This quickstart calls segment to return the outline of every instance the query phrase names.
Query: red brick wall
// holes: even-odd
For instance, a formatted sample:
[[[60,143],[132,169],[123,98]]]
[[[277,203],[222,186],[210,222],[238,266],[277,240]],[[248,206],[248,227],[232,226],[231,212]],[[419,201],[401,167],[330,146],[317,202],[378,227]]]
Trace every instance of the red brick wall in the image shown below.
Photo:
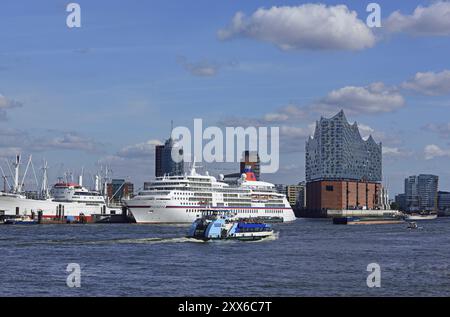
[[[319,181],[307,183],[306,189],[307,193],[306,197],[308,210],[337,209],[337,210],[367,207],[369,209],[375,209],[379,203],[377,195],[380,193],[381,188],[381,184],[350,181]],[[327,190],[327,186],[331,186],[332,190]]]

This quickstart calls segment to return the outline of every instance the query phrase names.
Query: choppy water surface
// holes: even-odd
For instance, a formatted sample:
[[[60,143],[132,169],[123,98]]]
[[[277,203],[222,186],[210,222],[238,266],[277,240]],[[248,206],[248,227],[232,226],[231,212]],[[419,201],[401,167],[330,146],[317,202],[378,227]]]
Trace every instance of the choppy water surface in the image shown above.
[[[450,296],[450,219],[446,219],[421,223],[422,228],[418,230],[408,230],[405,225],[337,226],[326,220],[301,220],[291,224],[277,225],[278,237],[269,241],[253,242],[222,241],[216,242],[200,242],[184,237],[188,228],[181,226],[114,225],[86,225],[0,226],[0,296],[228,296],[345,296],[405,296],[414,295],[423,296]],[[81,288],[70,289],[66,284],[67,273],[66,268],[69,263],[79,263],[82,269]],[[381,266],[381,288],[371,289],[366,286],[367,265],[374,262]]]

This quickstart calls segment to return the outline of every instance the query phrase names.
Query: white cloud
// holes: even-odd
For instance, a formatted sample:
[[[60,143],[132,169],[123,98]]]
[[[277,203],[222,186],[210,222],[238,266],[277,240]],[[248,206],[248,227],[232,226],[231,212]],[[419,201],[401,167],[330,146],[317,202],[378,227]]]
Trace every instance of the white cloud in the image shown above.
[[[317,112],[323,113],[327,115],[332,115],[338,112],[342,108],[350,115],[384,113],[391,112],[404,106],[405,102],[403,97],[399,92],[392,88],[386,87],[383,83],[377,82],[364,87],[350,86],[331,91],[326,97],[324,97],[310,107]]]
[[[158,140],[149,140],[149,141],[137,144],[127,146],[118,151],[117,156],[121,158],[150,158],[154,154],[155,146],[158,145],[163,144]]]
[[[292,141],[296,140],[294,139],[301,140],[302,138],[306,138],[305,139],[311,135],[314,131],[314,130],[309,127],[304,128],[304,127],[285,126],[281,126],[280,129],[280,136],[283,137],[287,137],[292,138]]]
[[[362,138],[365,139],[369,138],[369,136],[374,134],[375,132],[375,130],[369,126],[364,124],[358,124],[359,131]]]
[[[403,83],[401,88],[412,90],[422,94],[434,96],[441,95],[450,94],[450,70],[445,70],[439,73],[431,72],[426,72],[424,73],[420,72],[416,73],[415,77],[412,79]],[[450,20],[450,11],[448,19]]]
[[[427,145],[424,150],[425,155],[425,159],[428,160],[433,159],[437,157],[450,157],[450,150],[441,149],[439,146],[432,144],[431,145]]]
[[[418,6],[411,15],[405,15],[397,11],[393,12],[387,19],[385,23],[385,27],[390,33],[399,32],[404,32],[416,35],[450,36],[450,2],[444,1],[438,1],[427,7]]]
[[[361,50],[374,46],[376,41],[375,36],[367,25],[357,17],[357,13],[348,9],[346,5],[328,6],[321,4],[306,4],[298,6],[275,6],[269,9],[261,8],[254,12],[250,17],[246,17],[243,12],[237,12],[228,27],[218,31],[219,39],[224,40],[239,37],[246,37],[272,43],[284,50]]]
[[[90,153],[97,153],[102,151],[105,145],[94,140],[94,139],[82,136],[74,132],[57,132],[61,135],[52,138],[42,137],[39,139],[35,139],[31,145],[30,143],[30,148],[37,151],[56,150],[69,150],[82,151]]]
[[[291,120],[300,120],[304,119],[308,116],[308,112],[306,110],[294,105],[290,105],[283,107],[276,112],[269,113],[265,115],[264,116],[264,121],[269,122],[267,123],[274,122],[281,122]]]
[[[15,157],[17,154],[22,152],[22,149],[18,147],[0,147],[0,158],[7,159],[12,158],[10,157]]]
[[[0,121],[6,119],[6,110],[14,108],[21,107],[22,105],[21,103],[7,98],[1,94],[0,95]]]
[[[404,157],[411,153],[409,153],[397,147],[391,147],[383,146],[382,148],[382,152],[383,156],[388,157]]]

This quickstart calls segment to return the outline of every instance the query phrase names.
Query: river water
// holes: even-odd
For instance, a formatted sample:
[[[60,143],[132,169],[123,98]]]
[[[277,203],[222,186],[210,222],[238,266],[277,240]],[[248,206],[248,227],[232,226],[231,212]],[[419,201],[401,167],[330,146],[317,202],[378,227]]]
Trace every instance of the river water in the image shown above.
[[[300,219],[290,224],[275,225],[277,236],[269,241],[251,242],[226,241],[202,242],[184,238],[188,227],[126,224],[102,225],[70,225],[0,226],[0,296],[346,296],[450,296],[450,218],[420,223],[421,228],[414,230],[407,229],[406,224],[357,226],[346,226],[334,225],[328,220],[312,220]],[[80,287],[71,288],[67,286],[66,280],[69,274],[66,270],[69,263],[78,263],[81,269]],[[371,263],[377,263],[381,269],[380,281],[382,287],[368,288],[366,281],[369,274],[366,267]]]

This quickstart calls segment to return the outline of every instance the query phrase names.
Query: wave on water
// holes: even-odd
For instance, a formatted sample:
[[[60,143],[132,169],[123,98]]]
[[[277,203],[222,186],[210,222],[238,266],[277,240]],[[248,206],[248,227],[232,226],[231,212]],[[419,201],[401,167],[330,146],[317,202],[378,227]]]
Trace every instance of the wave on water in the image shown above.
[[[149,237],[147,238],[127,238],[104,240],[96,240],[98,241],[74,239],[60,240],[17,241],[19,242],[13,244],[17,246],[24,246],[43,245],[47,244],[66,245],[97,245],[120,244],[153,244],[176,243],[206,243],[210,242],[219,243],[224,243],[243,242],[238,240],[212,240],[206,241],[193,238],[185,237]],[[246,241],[244,242],[252,243],[274,241],[279,239],[279,232],[275,232],[272,236],[260,240],[250,241]]]
[[[149,238],[131,239],[127,239],[113,240],[109,242],[127,244],[147,244],[168,243],[204,243],[205,241],[192,238],[184,237],[174,237],[170,238]]]

